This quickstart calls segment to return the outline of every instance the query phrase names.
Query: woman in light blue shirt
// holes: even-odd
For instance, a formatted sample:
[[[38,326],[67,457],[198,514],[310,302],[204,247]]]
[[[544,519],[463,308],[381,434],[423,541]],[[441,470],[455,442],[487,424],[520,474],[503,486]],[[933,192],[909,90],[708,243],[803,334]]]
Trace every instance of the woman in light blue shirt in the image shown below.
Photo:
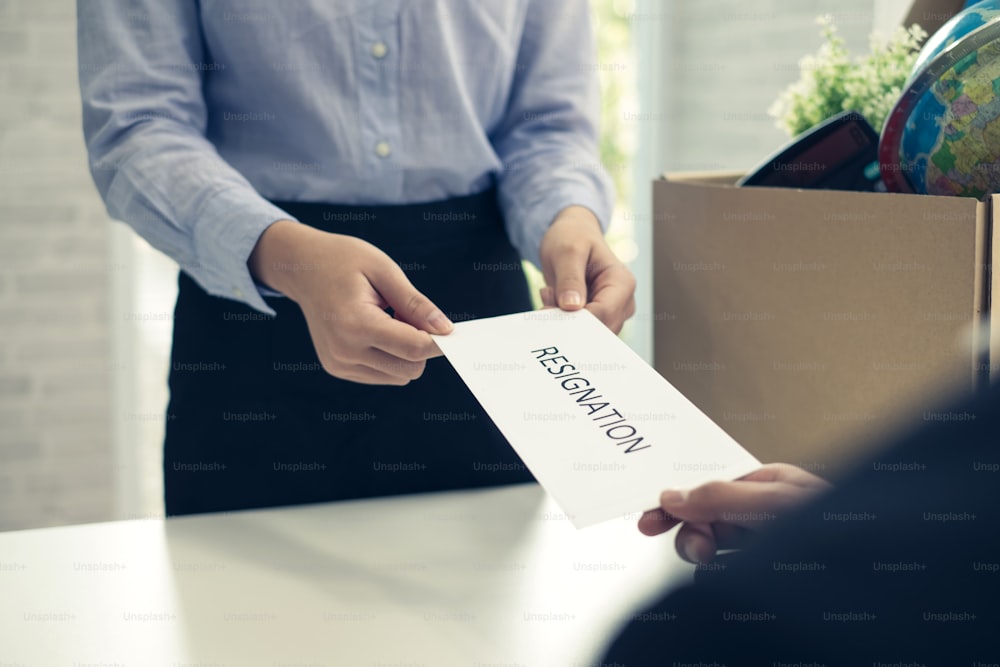
[[[429,334],[450,332],[453,320],[483,317],[531,308],[519,259],[527,258],[543,269],[545,303],[569,309],[588,307],[616,332],[633,312],[634,279],[603,241],[614,196],[597,151],[598,95],[588,2],[541,0],[78,0],[80,82],[92,176],[111,213],[180,264],[164,466],[168,514],[175,514],[515,482],[530,476],[437,350]]]

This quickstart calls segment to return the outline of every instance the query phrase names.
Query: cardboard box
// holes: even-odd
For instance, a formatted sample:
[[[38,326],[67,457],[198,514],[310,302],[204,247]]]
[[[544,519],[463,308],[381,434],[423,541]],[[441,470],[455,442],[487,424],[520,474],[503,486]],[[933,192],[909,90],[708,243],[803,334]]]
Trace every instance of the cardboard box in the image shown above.
[[[988,325],[991,286],[1000,294],[1000,285],[990,271],[991,252],[1000,252],[997,237],[990,234],[992,216],[1000,215],[1000,196],[984,202],[966,198],[766,188],[735,188],[736,175],[669,176],[654,183],[654,352],[656,369],[755,455],[765,461],[783,460],[823,471],[845,462],[901,422],[950,418],[929,411],[941,393],[985,388],[990,368],[1000,369],[1000,325],[992,329],[992,358]]]

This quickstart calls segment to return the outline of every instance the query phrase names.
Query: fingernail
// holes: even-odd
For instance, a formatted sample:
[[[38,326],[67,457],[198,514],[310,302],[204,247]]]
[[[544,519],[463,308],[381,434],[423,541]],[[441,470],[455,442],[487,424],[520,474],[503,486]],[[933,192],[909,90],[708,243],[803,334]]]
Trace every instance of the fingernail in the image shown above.
[[[450,330],[452,326],[451,321],[440,311],[434,311],[427,319],[428,324],[434,329],[438,331],[443,332]]]
[[[661,506],[667,505],[676,506],[684,503],[686,498],[686,493],[682,491],[672,490],[662,491],[660,498],[660,502]]]
[[[681,546],[687,560],[693,563],[700,563],[701,561],[694,542],[688,542]]]
[[[561,306],[578,306],[583,305],[583,300],[579,292],[573,290],[569,290],[561,293],[559,300]]]

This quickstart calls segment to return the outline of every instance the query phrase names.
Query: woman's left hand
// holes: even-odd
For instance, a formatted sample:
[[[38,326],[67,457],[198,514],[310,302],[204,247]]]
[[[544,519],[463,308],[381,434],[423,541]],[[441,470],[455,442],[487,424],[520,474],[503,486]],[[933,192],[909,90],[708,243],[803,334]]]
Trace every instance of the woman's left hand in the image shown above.
[[[541,290],[542,304],[547,307],[558,307],[570,311],[586,307],[612,331],[618,333],[635,311],[635,279],[628,267],[615,256],[605,240],[598,220],[589,209],[579,206],[569,206],[560,213],[544,235],[540,249],[542,269],[546,284]]]

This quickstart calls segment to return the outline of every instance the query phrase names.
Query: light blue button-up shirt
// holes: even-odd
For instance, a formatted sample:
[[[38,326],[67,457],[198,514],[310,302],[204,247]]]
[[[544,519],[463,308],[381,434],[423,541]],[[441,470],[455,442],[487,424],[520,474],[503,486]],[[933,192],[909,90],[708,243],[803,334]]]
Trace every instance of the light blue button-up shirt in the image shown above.
[[[367,204],[416,203],[472,194],[496,184],[509,235],[521,255],[537,263],[540,240],[557,213],[568,205],[586,206],[607,226],[614,192],[599,162],[597,145],[598,87],[587,0],[78,0],[79,64],[85,134],[93,177],[111,216],[126,221],[149,242],[170,256],[211,294],[233,298],[271,314],[247,268],[248,257],[262,232],[277,219],[293,218],[267,200]]]

